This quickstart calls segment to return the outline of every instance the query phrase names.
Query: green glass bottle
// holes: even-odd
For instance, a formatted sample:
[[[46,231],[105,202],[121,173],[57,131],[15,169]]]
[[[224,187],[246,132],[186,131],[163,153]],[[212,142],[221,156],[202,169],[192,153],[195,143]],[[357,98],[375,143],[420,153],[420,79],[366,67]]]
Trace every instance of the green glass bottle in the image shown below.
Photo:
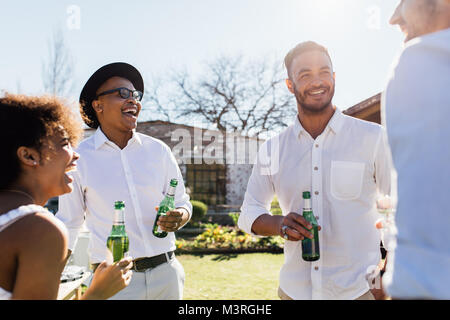
[[[162,230],[157,224],[158,220],[159,220],[160,216],[164,216],[167,212],[175,209],[175,198],[174,200],[176,188],[178,183],[177,179],[171,179],[169,188],[167,193],[164,199],[163,199],[159,205],[158,211],[155,220],[153,228],[153,235],[159,238],[163,238],[167,236],[167,232]]]
[[[305,191],[307,192],[303,192],[304,207],[303,210],[303,217],[314,227],[308,231],[313,234],[313,239],[305,238],[302,242],[302,256],[303,260],[308,261],[316,261],[320,259],[319,237],[318,224],[312,210],[311,205],[311,201],[310,192]]]
[[[107,248],[111,251],[113,258],[114,262],[121,260],[129,250],[129,239],[125,229],[124,216],[124,211],[125,205],[123,201],[116,201],[114,206],[115,208],[115,213],[114,220],[111,232],[107,240]]]

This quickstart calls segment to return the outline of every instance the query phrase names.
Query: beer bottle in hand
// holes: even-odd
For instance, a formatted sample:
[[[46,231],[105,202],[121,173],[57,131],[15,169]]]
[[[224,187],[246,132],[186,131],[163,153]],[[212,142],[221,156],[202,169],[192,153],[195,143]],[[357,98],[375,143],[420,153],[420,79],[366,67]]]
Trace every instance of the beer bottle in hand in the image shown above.
[[[162,230],[157,224],[158,220],[159,220],[160,216],[164,216],[167,212],[175,209],[175,198],[174,200],[176,188],[178,183],[177,179],[171,179],[169,188],[167,193],[165,197],[161,202],[158,209],[153,228],[153,235],[159,238],[163,238],[167,236],[167,232]]]
[[[318,224],[313,213],[311,206],[310,192],[305,191],[307,192],[303,192],[304,207],[303,210],[303,217],[314,227],[308,231],[313,234],[313,240],[305,237],[302,241],[302,256],[303,260],[308,261],[315,261],[319,260],[320,256],[319,241]]]
[[[114,262],[121,260],[129,250],[129,239],[125,229],[124,216],[124,211],[125,205],[123,201],[115,201],[115,213],[114,220],[111,232],[107,240],[107,248],[111,251],[113,258]]]

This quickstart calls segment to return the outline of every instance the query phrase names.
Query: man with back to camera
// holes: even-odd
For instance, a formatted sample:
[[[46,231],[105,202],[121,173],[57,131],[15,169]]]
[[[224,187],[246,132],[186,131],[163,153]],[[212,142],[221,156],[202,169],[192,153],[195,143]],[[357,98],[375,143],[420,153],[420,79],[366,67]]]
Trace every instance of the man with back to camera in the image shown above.
[[[372,300],[377,291],[371,291],[366,277],[369,270],[380,263],[380,232],[373,227],[378,217],[376,199],[379,193],[388,193],[390,189],[390,172],[385,135],[380,125],[346,116],[332,104],[335,86],[335,75],[330,57],[326,48],[314,42],[309,41],[301,43],[291,50],[284,59],[288,75],[287,87],[297,100],[298,114],[293,124],[280,134],[265,142],[261,147],[249,181],[239,219],[239,227],[248,233],[263,236],[282,235],[286,240],[284,248],[285,262],[280,272],[279,295],[281,299],[351,299]],[[311,191],[312,209],[321,228],[319,232],[320,244],[320,259],[314,262],[302,261],[301,240],[312,235],[308,230],[311,226],[302,216],[302,191]],[[284,216],[274,216],[270,214],[270,203],[276,193]],[[265,153],[270,149],[270,157]]]
[[[137,120],[139,115],[144,86],[142,78],[138,70],[127,63],[113,63],[101,67],[89,78],[80,95],[81,111],[86,125],[97,129],[93,135],[81,142],[77,150],[80,155],[77,171],[73,173],[74,181],[74,189],[72,193],[60,197],[59,210],[56,216],[65,223],[69,231],[69,249],[74,250],[77,236],[86,215],[86,224],[90,232],[89,255],[94,268],[107,257],[106,240],[111,231],[114,214],[114,202],[122,199],[125,203],[125,226],[129,239],[129,253],[134,258],[133,275],[129,286],[110,299],[157,299],[182,299],[185,274],[182,266],[175,257],[175,237],[173,232],[179,229],[190,219],[192,208],[185,190],[182,176],[177,163],[168,146],[156,139],[136,132]],[[166,217],[161,217],[158,222],[163,230],[169,232],[165,238],[154,237],[152,230],[156,215],[155,208],[165,196],[172,178],[178,179],[175,197],[176,210],[168,212]]]
[[[383,280],[383,286],[388,295],[395,299],[450,299],[450,218],[448,202],[450,185],[450,151],[448,145],[450,138],[450,127],[447,122],[450,116],[450,0],[402,0],[399,4],[390,20],[391,24],[399,26],[405,35],[405,46],[391,74],[382,99],[382,119],[386,126],[394,163],[398,176],[398,200],[395,222],[397,230],[397,238],[393,243],[394,250],[388,253],[386,271]]]

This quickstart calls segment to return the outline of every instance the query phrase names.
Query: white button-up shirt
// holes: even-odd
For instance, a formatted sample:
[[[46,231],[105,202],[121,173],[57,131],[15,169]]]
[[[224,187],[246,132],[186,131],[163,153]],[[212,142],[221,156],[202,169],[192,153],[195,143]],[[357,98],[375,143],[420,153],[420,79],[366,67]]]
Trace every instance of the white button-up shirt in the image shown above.
[[[175,206],[184,208],[191,214],[192,206],[186,193],[181,173],[176,160],[167,145],[157,139],[135,132],[125,148],[121,149],[107,138],[99,127],[95,134],[81,142],[77,150],[81,157],[77,162],[77,171],[72,173],[74,180],[72,193],[59,197],[59,208],[56,217],[63,221],[68,228],[69,236],[69,249],[74,250],[79,230],[85,221],[90,233],[90,240],[88,248],[91,263],[97,263],[106,259],[107,255],[106,241],[111,231],[114,218],[114,202],[120,200],[125,201],[125,226],[129,239],[129,253],[134,258],[154,256],[168,251],[175,250],[175,234],[170,232],[166,238],[157,238],[151,233],[156,215],[155,207],[159,205],[168,189],[170,180],[174,178],[178,179],[175,197]]]
[[[449,124],[450,114],[450,28],[408,41],[389,78],[382,105],[386,115],[385,119],[395,167],[398,173],[398,202],[395,222],[398,230],[396,247],[394,253],[388,252],[386,272],[383,278],[383,283],[389,295],[395,298],[409,299],[413,298],[450,299],[450,211],[449,207],[450,183],[450,128]]]
[[[293,212],[302,214],[303,203],[302,191],[310,191],[313,212],[322,228],[319,233],[320,249],[320,259],[315,262],[307,262],[302,259],[301,241],[286,241],[284,249],[285,262],[280,271],[280,288],[293,299],[356,299],[370,289],[365,277],[368,271],[379,263],[381,257],[380,250],[380,233],[374,226],[379,216],[376,207],[377,192],[388,193],[390,186],[390,168],[387,153],[386,136],[381,126],[347,116],[336,110],[322,134],[314,140],[296,118],[295,123],[280,134],[266,141],[259,150],[258,157],[248,184],[238,224],[243,230],[250,234],[254,222],[260,215],[269,213],[272,197],[277,195],[283,215]]]

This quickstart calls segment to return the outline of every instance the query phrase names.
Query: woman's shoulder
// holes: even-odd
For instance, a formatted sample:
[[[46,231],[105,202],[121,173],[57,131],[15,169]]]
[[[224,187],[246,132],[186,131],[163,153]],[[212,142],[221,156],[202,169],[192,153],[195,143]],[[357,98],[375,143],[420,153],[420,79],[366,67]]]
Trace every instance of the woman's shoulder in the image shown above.
[[[25,237],[31,239],[35,235],[42,239],[51,238],[54,240],[61,240],[65,241],[67,237],[67,230],[64,224],[45,208],[41,206],[32,204],[32,205],[21,206],[0,216],[0,231],[13,228],[15,233],[25,234],[31,237]]]
[[[33,204],[29,204],[31,205],[24,205],[20,206],[0,215],[0,231],[7,228],[9,226],[31,214],[42,211],[43,211],[47,210],[41,206]]]
[[[67,239],[68,235],[67,229],[62,221],[55,217],[53,213],[44,208],[43,210],[39,210],[28,216],[24,219],[30,219],[30,223],[33,223],[32,227],[36,229],[36,232],[39,232],[39,230],[43,233],[44,229],[48,232],[53,233],[49,236],[60,238],[63,240]]]

